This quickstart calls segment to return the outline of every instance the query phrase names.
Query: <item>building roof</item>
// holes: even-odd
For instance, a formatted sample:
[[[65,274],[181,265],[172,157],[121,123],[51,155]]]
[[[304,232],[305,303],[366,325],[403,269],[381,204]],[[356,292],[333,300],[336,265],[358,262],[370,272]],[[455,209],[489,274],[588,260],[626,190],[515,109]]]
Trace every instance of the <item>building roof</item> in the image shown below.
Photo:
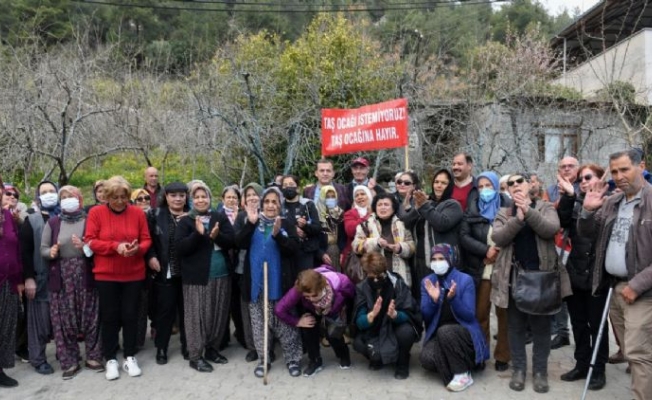
[[[572,23],[556,35],[551,42],[553,49],[562,54],[564,49],[564,41],[566,41],[566,50],[567,62],[568,66],[577,65],[619,43],[642,29],[652,27],[652,2],[644,0],[603,0],[580,16]]]

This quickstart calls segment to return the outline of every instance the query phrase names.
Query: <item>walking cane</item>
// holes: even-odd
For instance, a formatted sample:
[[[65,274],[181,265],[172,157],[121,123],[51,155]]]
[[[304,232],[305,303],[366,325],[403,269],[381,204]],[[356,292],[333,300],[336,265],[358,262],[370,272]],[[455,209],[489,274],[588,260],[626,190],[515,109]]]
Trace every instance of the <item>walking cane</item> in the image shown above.
[[[596,340],[593,344],[594,347],[589,370],[586,380],[581,400],[585,400],[588,388],[593,371],[595,363],[599,349],[601,340],[604,330],[609,312],[610,303],[614,288],[613,286],[610,286],[602,316],[602,318],[596,339]]]
[[[268,370],[268,341],[269,321],[268,308],[269,304],[268,299],[268,265],[266,261],[263,264],[263,277],[264,291],[263,293],[264,297],[263,301],[264,311],[264,333],[263,364],[263,382],[266,386],[268,382],[267,378]]]

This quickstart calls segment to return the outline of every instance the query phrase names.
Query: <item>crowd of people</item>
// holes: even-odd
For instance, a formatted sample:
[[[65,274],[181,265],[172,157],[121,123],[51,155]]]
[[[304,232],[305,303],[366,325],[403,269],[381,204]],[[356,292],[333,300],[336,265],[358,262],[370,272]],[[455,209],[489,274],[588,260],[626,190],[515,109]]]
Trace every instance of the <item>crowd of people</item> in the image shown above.
[[[454,155],[450,167],[436,170],[430,179],[421,180],[413,170],[396,174],[393,193],[371,178],[369,161],[361,156],[351,161],[352,182],[335,183],[333,163],[323,158],[316,163],[315,182],[301,190],[298,176],[279,176],[265,188],[256,183],[224,187],[218,199],[203,181],[158,183],[158,171],[151,166],[145,170],[145,185],[135,189],[120,175],[95,183],[93,204],[85,205],[79,188],[47,181],[38,183],[32,205],[22,204],[18,187],[0,181],[2,208],[0,215],[0,388],[19,385],[5,373],[19,358],[29,362],[37,374],[53,374],[45,347],[53,339],[63,379],[73,379],[82,367],[104,373],[107,380],[142,374],[136,355],[144,343],[148,324],[156,349],[156,364],[168,364],[168,348],[173,334],[179,333],[182,357],[198,372],[209,373],[229,360],[221,353],[232,334],[245,350],[256,377],[263,377],[275,362],[274,342],[278,341],[290,376],[312,376],[324,368],[320,347],[330,345],[343,370],[352,366],[350,347],[367,359],[370,371],[393,365],[395,379],[408,379],[412,346],[420,341],[419,364],[438,375],[446,388],[456,393],[472,386],[474,373],[487,367],[493,339],[493,367],[500,372],[512,368],[509,389],[523,391],[527,380],[526,344],[532,342],[532,390],[541,393],[549,392],[548,361],[550,351],[568,344],[568,318],[575,342],[575,367],[559,377],[563,381],[589,379],[588,389],[601,390],[606,384],[605,365],[609,362],[629,362],[632,395],[639,400],[652,398],[652,253],[652,189],[641,150],[633,149],[611,154],[607,170],[596,164],[580,164],[573,156],[559,160],[557,181],[547,188],[536,174],[516,172],[500,177],[492,170],[473,175],[473,157],[463,152]],[[597,340],[604,307],[609,307],[611,324],[620,349],[610,360],[607,331]],[[538,279],[552,279],[550,287],[531,288],[524,299],[521,286]],[[497,317],[497,334],[492,337],[489,325],[492,303]],[[606,303],[610,287],[614,289],[611,304]]]

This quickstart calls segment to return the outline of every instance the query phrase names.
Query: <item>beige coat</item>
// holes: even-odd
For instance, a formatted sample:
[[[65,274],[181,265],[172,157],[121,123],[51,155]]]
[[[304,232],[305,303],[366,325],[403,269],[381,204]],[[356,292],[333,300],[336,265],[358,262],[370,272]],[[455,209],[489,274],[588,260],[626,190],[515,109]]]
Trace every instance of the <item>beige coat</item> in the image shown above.
[[[510,280],[513,251],[513,241],[516,236],[527,223],[535,233],[541,270],[552,270],[556,266],[560,269],[562,298],[572,294],[569,277],[565,267],[559,263],[554,241],[555,235],[560,228],[560,224],[556,209],[551,203],[541,200],[536,200],[535,207],[528,210],[522,222],[513,214],[512,208],[502,208],[494,220],[493,231],[491,238],[501,250],[495,264],[491,279],[492,283],[491,300],[498,307],[507,308],[509,303],[510,289]]]
[[[402,221],[395,215],[392,218],[392,234],[394,239],[394,243],[400,244],[402,250],[398,253],[393,253],[391,271],[400,275],[411,288],[411,275],[408,260],[415,252],[415,244],[411,232],[406,229]],[[384,250],[377,244],[381,236],[381,224],[373,213],[366,222],[363,222],[368,230],[368,236],[360,223],[356,229],[356,234],[352,244],[352,249],[355,253],[360,255],[370,252],[379,252],[384,254]]]

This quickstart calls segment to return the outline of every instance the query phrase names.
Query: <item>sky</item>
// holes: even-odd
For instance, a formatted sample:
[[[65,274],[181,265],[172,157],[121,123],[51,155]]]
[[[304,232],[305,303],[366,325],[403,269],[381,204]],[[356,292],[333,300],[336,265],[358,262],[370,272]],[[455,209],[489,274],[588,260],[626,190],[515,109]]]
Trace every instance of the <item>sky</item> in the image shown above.
[[[582,13],[586,11],[592,7],[600,1],[598,0],[540,0],[541,3],[547,8],[549,13],[555,15],[559,14],[565,7],[571,12],[577,7],[581,10]]]

